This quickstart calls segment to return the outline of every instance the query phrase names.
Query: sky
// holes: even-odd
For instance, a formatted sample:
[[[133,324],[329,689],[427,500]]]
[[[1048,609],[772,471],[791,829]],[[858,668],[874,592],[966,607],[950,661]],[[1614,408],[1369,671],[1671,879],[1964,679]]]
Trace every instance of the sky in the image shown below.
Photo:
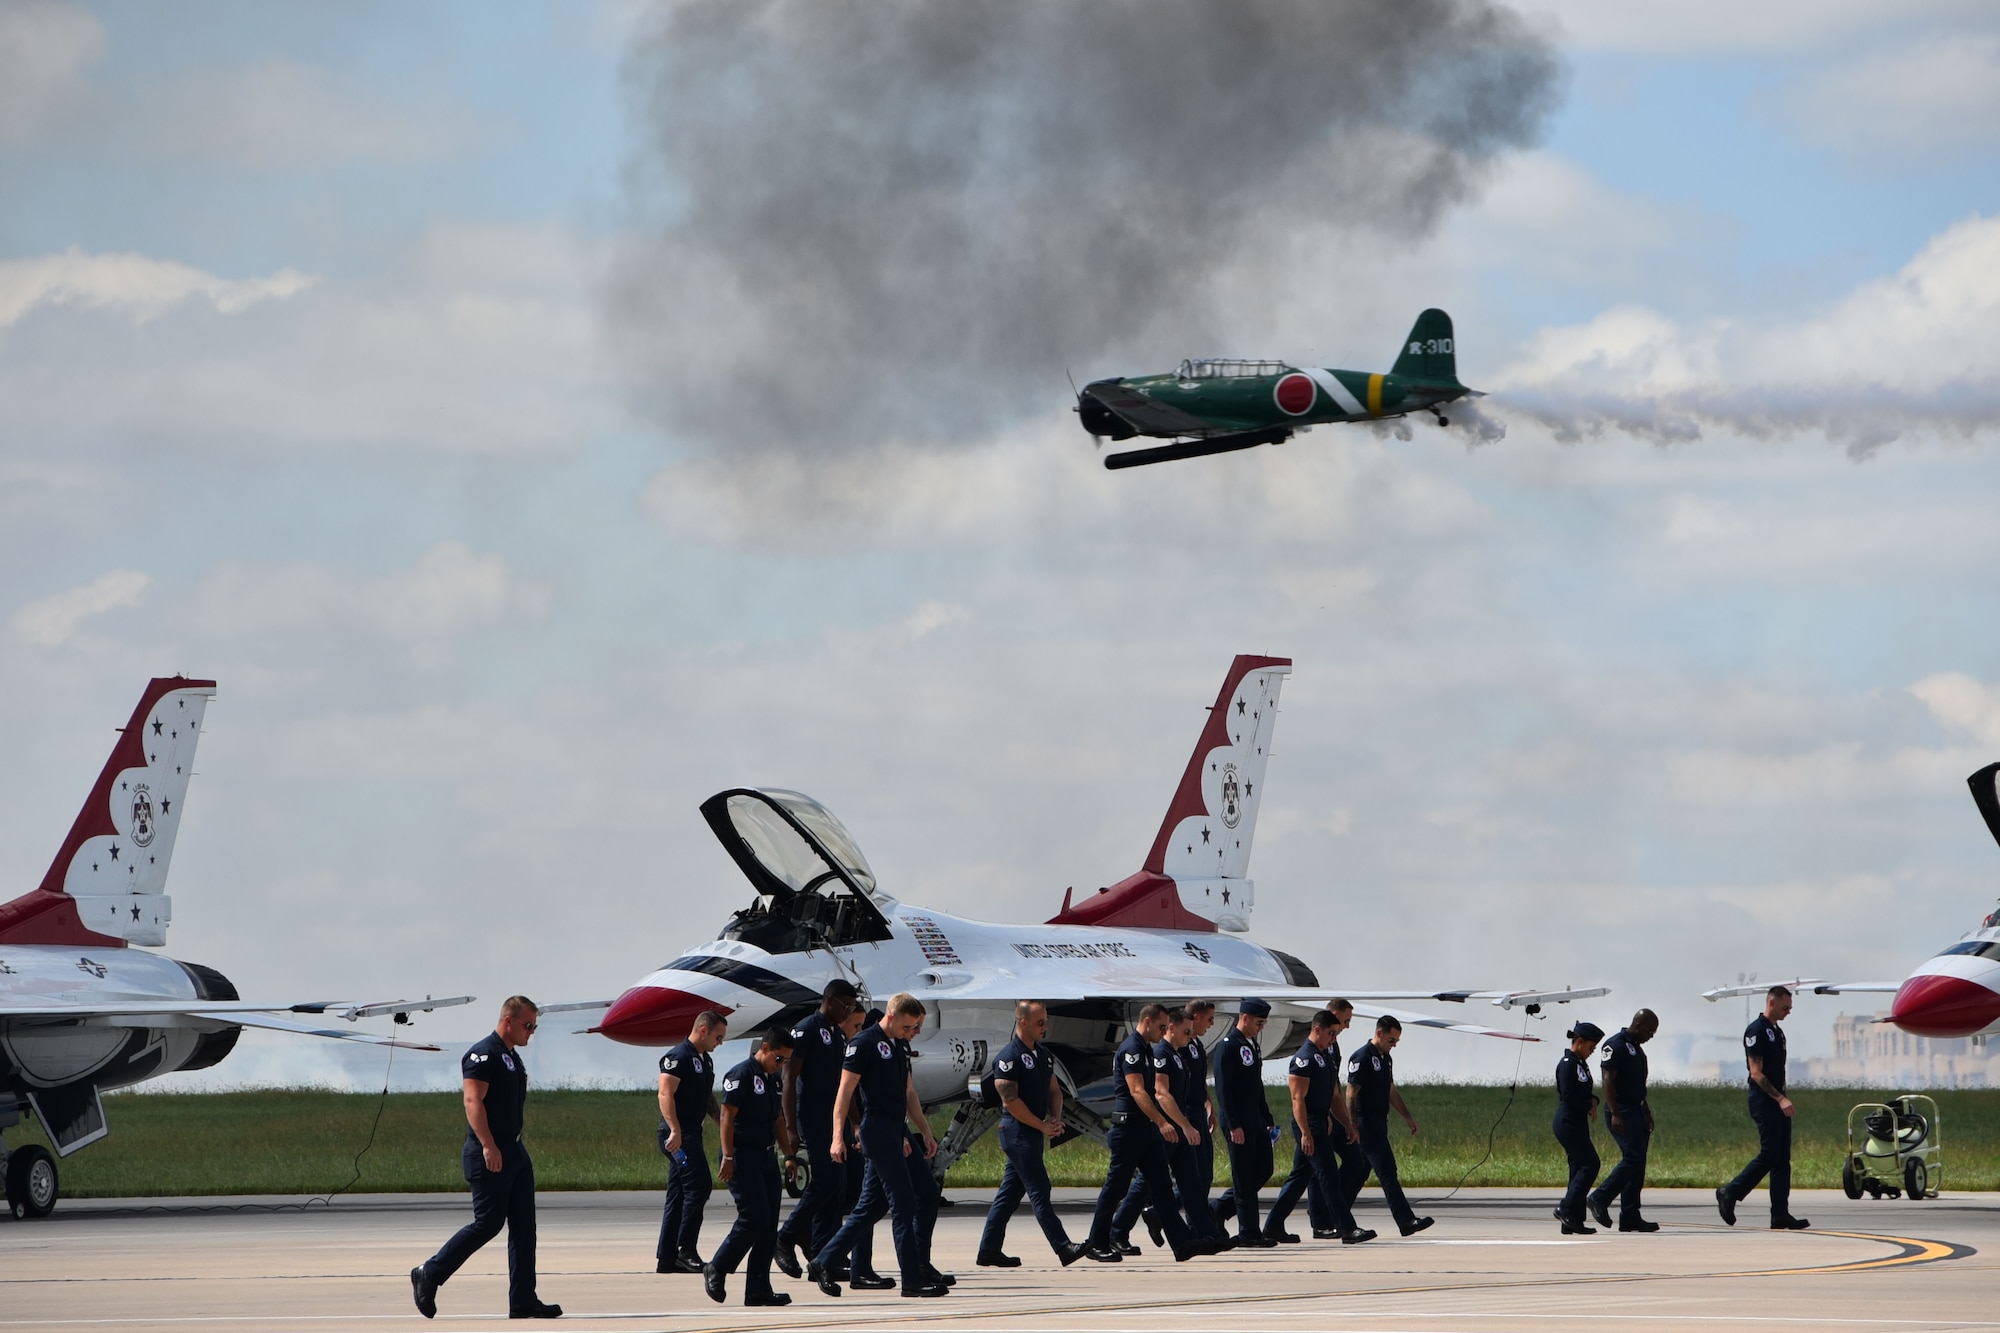
[[[1255,851],[1256,938],[1300,955],[1335,988],[1612,986],[1583,1016],[1614,1028],[1639,1004],[1662,1014],[1654,1068],[1667,1077],[1731,1068],[1742,1009],[1697,998],[1740,975],[1897,979],[1992,908],[2000,862],[1963,779],[2000,754],[2000,454],[2000,17],[1982,3],[1852,0],[1654,7],[1426,0],[1394,9],[1330,0],[1109,0],[1094,6],[752,3],[159,6],[22,0],[0,9],[0,688],[23,700],[0,776],[0,875],[20,893],[37,884],[147,677],[181,671],[218,680],[173,869],[171,955],[221,968],[247,997],[479,994],[417,1030],[448,1045],[476,1037],[498,998],[601,999],[714,932],[748,893],[695,811],[727,785],[791,786],[835,810],[898,898],[973,917],[1030,921],[1137,868],[1231,656],[1292,657]],[[1419,310],[1454,316],[1463,379],[1489,394],[1448,426],[1323,427],[1282,447],[1112,474],[1072,416],[1068,383],[1225,354],[1382,371]],[[383,1054],[251,1035],[222,1067],[154,1086],[381,1081]],[[1399,1052],[1406,1077],[1505,1079],[1555,1049],[1420,1033]],[[646,1085],[648,1053],[547,1031],[538,1078]],[[1809,999],[1790,1023],[1797,1054],[1828,1054],[1840,1000]],[[449,1086],[450,1055],[397,1057],[396,1082]]]

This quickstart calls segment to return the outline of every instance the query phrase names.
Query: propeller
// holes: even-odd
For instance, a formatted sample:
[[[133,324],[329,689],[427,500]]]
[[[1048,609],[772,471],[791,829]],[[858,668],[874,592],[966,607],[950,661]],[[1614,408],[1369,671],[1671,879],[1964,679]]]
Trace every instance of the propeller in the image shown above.
[[[1996,791],[1996,775],[2000,775],[2000,762],[1985,766],[1968,777],[1967,782],[1975,803],[1996,843],[2000,843],[2000,791]]]

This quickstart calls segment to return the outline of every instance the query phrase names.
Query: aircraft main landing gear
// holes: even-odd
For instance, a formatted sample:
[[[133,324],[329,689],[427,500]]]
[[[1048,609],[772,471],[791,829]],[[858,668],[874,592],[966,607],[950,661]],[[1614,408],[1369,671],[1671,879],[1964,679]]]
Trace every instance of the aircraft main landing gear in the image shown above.
[[[1447,417],[1441,413],[1434,413],[1436,423],[1441,427],[1448,426],[1449,422]]]
[[[39,1144],[29,1144],[12,1150],[6,1155],[5,1184],[6,1199],[10,1210],[16,1218],[38,1218],[46,1216],[52,1211],[59,1197],[59,1174],[54,1157]]]

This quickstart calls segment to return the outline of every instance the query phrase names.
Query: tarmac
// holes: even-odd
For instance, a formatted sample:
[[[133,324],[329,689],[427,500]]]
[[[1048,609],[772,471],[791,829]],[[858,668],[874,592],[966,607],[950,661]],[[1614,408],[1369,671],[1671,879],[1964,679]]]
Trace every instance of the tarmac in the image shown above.
[[[546,1194],[540,1198],[540,1295],[568,1312],[556,1327],[614,1330],[917,1329],[963,1333],[1159,1333],[1163,1330],[1339,1330],[1343,1333],[1508,1333],[1513,1330],[1702,1330],[1706,1333],[2000,1329],[2000,1194],[1949,1194],[1937,1200],[1848,1200],[1836,1192],[1799,1191],[1793,1209],[1813,1221],[1809,1232],[1770,1232],[1762,1192],[1740,1207],[1737,1228],[1723,1227],[1707,1191],[1649,1190],[1646,1206],[1660,1233],[1561,1237],[1550,1191],[1468,1190],[1446,1200],[1415,1195],[1436,1226],[1400,1239],[1373,1189],[1357,1205],[1361,1221],[1386,1233],[1362,1247],[1317,1241],[1177,1263],[1155,1248],[1121,1264],[1059,1267],[1025,1208],[1011,1224],[1007,1249],[1025,1261],[1018,1269],[980,1269],[972,1263],[989,1194],[957,1189],[936,1230],[935,1262],[960,1280],[949,1298],[909,1302],[894,1292],[824,1296],[806,1282],[774,1278],[795,1302],[782,1309],[744,1308],[742,1275],[730,1279],[728,1305],[710,1303],[697,1276],[653,1273],[660,1195],[634,1192]],[[407,1273],[471,1215],[466,1195],[356,1195],[301,1209],[299,1199],[64,1200],[49,1219],[0,1222],[0,1333],[16,1330],[357,1330],[522,1328],[506,1319],[505,1242],[493,1242],[441,1291],[435,1325],[414,1312]],[[1069,1189],[1057,1193],[1072,1236],[1086,1234],[1091,1194]],[[700,1249],[710,1252],[734,1216],[721,1192],[708,1212]],[[876,1245],[885,1265],[892,1254],[885,1224]]]

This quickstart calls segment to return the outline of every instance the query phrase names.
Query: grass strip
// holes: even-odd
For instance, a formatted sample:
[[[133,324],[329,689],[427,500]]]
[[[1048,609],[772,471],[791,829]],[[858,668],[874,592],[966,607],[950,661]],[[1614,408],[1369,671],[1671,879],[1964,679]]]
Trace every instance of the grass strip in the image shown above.
[[[212,1094],[127,1094],[106,1098],[112,1135],[61,1163],[64,1193],[73,1197],[327,1193],[347,1184],[381,1101],[379,1094],[269,1089]],[[658,1106],[652,1091],[556,1090],[533,1091],[528,1108],[528,1137],[541,1190],[655,1189],[663,1186],[666,1170],[654,1137]],[[1657,1132],[1652,1144],[1648,1183],[1658,1186],[1710,1187],[1732,1176],[1756,1150],[1741,1088],[1671,1085],[1652,1090]],[[458,1093],[390,1094],[371,1150],[362,1158],[354,1192],[462,1191],[459,1161],[464,1126]],[[1488,1133],[1509,1098],[1505,1086],[1418,1084],[1403,1089],[1423,1132],[1414,1139],[1392,1126],[1404,1184],[1425,1190],[1454,1185],[1485,1154]],[[1562,1187],[1564,1159],[1549,1130],[1554,1094],[1536,1086],[1523,1089],[1493,1136],[1492,1156],[1466,1179],[1466,1186]],[[1939,1091],[1946,1183],[1953,1190],[2000,1190],[2000,1090]],[[1838,1187],[1848,1107],[1894,1095],[1881,1089],[1799,1089],[1793,1177],[1799,1188]],[[1104,1150],[1079,1139],[1049,1153],[1048,1164],[1055,1184],[1088,1187],[1102,1182]],[[970,1188],[997,1186],[1003,1162],[996,1136],[988,1135],[954,1166],[948,1184]],[[7,1130],[8,1143],[45,1142],[36,1125]],[[1618,1153],[1601,1123],[1595,1133],[1608,1170]],[[1278,1144],[1277,1175],[1290,1171],[1289,1133]],[[1274,1115],[1290,1124],[1280,1091],[1272,1089]],[[1218,1189],[1229,1179],[1225,1155],[1218,1163]]]

